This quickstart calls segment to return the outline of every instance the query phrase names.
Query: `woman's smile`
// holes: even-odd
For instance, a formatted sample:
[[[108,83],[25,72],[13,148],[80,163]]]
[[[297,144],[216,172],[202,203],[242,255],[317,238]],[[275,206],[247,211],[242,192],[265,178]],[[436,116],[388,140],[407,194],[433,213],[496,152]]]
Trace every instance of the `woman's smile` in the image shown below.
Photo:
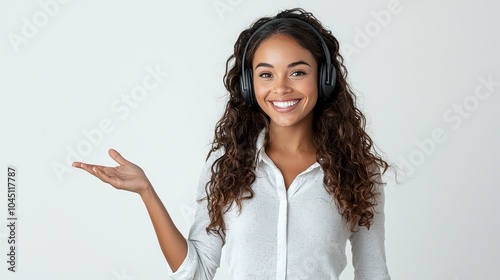
[[[273,101],[269,101],[272,105],[273,108],[278,112],[282,113],[286,113],[291,111],[295,109],[300,101],[300,99],[294,99],[292,100],[288,100],[278,101],[280,100]]]

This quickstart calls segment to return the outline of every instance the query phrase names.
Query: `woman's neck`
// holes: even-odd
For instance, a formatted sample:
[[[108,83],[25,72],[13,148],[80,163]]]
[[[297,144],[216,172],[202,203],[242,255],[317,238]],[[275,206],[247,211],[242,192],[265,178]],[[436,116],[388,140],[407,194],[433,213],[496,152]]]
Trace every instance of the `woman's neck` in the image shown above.
[[[316,149],[313,140],[313,130],[312,125],[306,125],[287,127],[281,127],[274,125],[271,123],[268,131],[269,135],[269,139],[266,145],[266,150],[271,151],[289,153],[309,153],[314,152],[315,154]]]

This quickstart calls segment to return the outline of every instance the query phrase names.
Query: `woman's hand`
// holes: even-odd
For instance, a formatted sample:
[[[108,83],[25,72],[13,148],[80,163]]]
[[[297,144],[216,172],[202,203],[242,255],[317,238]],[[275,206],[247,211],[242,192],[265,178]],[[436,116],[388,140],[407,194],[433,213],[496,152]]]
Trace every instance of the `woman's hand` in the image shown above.
[[[108,154],[120,165],[115,167],[109,167],[98,165],[94,165],[81,162],[73,162],[72,166],[82,169],[97,177],[102,181],[111,185],[117,189],[120,189],[135,192],[141,195],[149,189],[151,185],[143,170],[138,166],[122,157],[115,149],[109,149]]]
[[[108,167],[78,162],[73,162],[72,166],[82,169],[97,177],[102,181],[111,185],[117,189],[121,189],[138,193],[144,202],[149,214],[163,253],[171,269],[175,271],[179,268],[186,258],[188,250],[188,244],[181,232],[177,229],[165,207],[151,185],[143,170],[138,166],[125,159],[114,149],[110,149],[107,153],[120,165],[115,167]]]

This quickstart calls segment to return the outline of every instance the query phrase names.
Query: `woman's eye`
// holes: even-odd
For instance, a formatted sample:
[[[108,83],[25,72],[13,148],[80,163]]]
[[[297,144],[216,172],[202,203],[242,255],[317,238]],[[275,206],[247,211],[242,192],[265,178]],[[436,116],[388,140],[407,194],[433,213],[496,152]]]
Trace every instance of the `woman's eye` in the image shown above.
[[[302,71],[296,71],[292,73],[291,76],[296,77],[306,75],[306,73]]]
[[[262,73],[258,75],[260,76],[258,77],[265,78],[271,78],[271,74],[269,73]]]

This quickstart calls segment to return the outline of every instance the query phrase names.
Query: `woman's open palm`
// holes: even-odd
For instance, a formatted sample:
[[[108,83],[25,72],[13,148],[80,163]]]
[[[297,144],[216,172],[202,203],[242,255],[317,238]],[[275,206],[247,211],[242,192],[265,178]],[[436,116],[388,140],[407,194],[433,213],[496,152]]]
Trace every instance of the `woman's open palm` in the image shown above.
[[[98,178],[102,181],[111,185],[117,189],[120,189],[135,192],[139,194],[148,189],[150,183],[143,170],[138,166],[122,157],[115,149],[109,149],[108,154],[120,165],[115,167],[109,167],[98,165],[89,164],[81,162],[73,162],[72,166],[82,169]]]

